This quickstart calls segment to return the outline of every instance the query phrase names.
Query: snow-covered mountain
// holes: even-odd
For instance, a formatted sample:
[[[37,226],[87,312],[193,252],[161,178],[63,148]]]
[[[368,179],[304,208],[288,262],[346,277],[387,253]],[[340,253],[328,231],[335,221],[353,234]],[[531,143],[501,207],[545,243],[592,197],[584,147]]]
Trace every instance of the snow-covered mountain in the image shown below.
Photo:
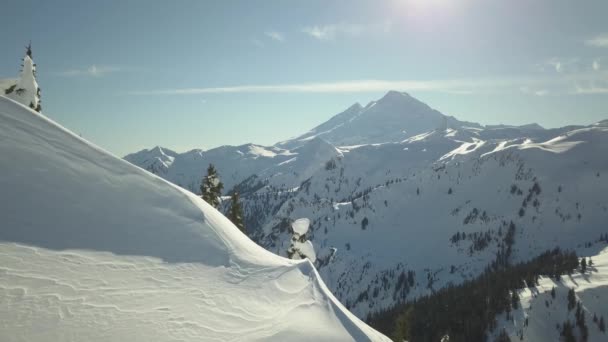
[[[485,127],[474,123],[463,122],[435,111],[405,93],[389,92],[385,97],[364,107],[355,105],[302,136],[276,144],[289,158],[272,162],[251,175],[242,174],[243,181],[235,186],[243,198],[249,235],[268,250],[284,255],[290,244],[290,220],[305,216],[313,222],[307,236],[316,248],[319,273],[338,298],[358,316],[364,318],[369,314],[434,291],[451,283],[456,284],[475,277],[493,261],[504,246],[506,233],[512,230],[515,236],[511,262],[524,261],[556,246],[575,250],[581,255],[594,255],[604,247],[598,239],[608,221],[608,159],[608,126],[605,121],[594,125],[544,129],[537,125],[514,126],[498,125]],[[231,170],[218,167],[220,175]],[[205,164],[197,172],[204,172]]]
[[[126,160],[189,190],[196,193],[200,193],[200,183],[209,164],[213,164],[220,170],[225,189],[229,189],[241,182],[249,176],[260,173],[271,166],[290,160],[294,157],[290,151],[275,147],[265,147],[259,145],[249,144],[240,146],[224,146],[205,151],[198,149],[179,154],[168,149],[158,146],[148,150],[144,150],[125,156]]]
[[[253,236],[264,246],[273,251],[282,252],[288,242],[288,235],[280,230],[283,220],[292,217],[308,217],[312,219],[314,236],[311,240],[318,249],[318,255],[329,254],[332,248],[338,249],[331,262],[320,267],[321,274],[340,299],[361,317],[399,301],[432,291],[450,283],[473,278],[493,261],[512,222],[515,229],[515,246],[511,261],[525,260],[555,246],[576,249],[583,255],[596,252],[601,244],[585,248],[607,230],[604,223],[608,221],[608,183],[603,179],[608,171],[608,160],[600,157],[608,152],[608,127],[593,126],[570,131],[549,140],[538,140],[529,138],[481,140],[474,132],[437,131],[417,136],[399,143],[368,145],[343,150],[344,157],[338,158],[316,173],[286,198],[265,196],[263,189],[251,196],[251,215],[256,216],[264,197],[268,198],[267,208],[278,208]],[[409,271],[415,272],[415,286],[404,288],[398,286],[398,278]]]
[[[321,138],[336,146],[356,145],[399,141],[409,137],[436,129],[458,128],[464,126],[470,126],[480,128],[478,124],[459,121],[453,117],[447,116],[433,109],[426,104],[403,92],[389,91],[386,95],[377,101],[373,101],[364,107],[357,103],[346,110],[308,132],[294,139],[278,143],[278,146],[290,148],[300,145],[304,142],[317,137]]]
[[[564,338],[560,336],[566,322],[571,323],[573,335],[579,341],[599,342],[608,340],[606,329],[608,322],[608,249],[606,247],[603,251],[589,259],[592,263],[584,273],[576,273],[570,276],[562,277],[560,281],[547,277],[543,277],[535,288],[519,291],[520,305],[507,317],[503,313],[499,318],[499,323],[494,336],[504,330],[512,341],[558,341]],[[575,305],[568,308],[568,294],[571,290]],[[586,322],[583,324],[577,324],[577,313],[580,305],[580,322]],[[586,331],[587,338],[583,338],[583,331]]]
[[[327,288],[310,262],[288,260],[264,250],[245,236],[220,213],[193,194],[108,153],[82,139],[43,116],[8,98],[0,96],[0,185],[0,218],[0,341],[274,341],[380,341],[388,339],[367,326],[342,306]],[[153,153],[165,155],[159,162],[173,165],[179,158],[169,151],[159,149]]]

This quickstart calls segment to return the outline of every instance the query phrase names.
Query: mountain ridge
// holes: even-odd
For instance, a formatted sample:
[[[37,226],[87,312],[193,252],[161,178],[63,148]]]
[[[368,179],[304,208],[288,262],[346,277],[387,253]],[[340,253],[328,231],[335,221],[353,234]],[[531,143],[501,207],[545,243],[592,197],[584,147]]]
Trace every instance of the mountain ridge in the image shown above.
[[[342,302],[360,317],[385,309],[395,302],[410,300],[452,283],[456,284],[476,276],[493,260],[501,245],[499,234],[507,229],[512,221],[517,228],[512,262],[528,260],[538,252],[553,247],[571,248],[582,254],[596,252],[599,245],[593,242],[590,250],[583,247],[600,236],[602,222],[608,219],[608,191],[602,181],[603,174],[608,174],[608,164],[599,156],[608,153],[608,131],[602,124],[546,129],[534,125],[514,126],[484,126],[454,120],[421,104],[414,105],[422,112],[403,113],[413,100],[395,91],[384,104],[371,103],[362,108],[356,105],[330,119],[320,135],[316,130],[274,146],[294,154],[284,160],[271,160],[262,168],[226,190],[237,189],[241,194],[249,236],[270,251],[284,256],[290,240],[288,220],[307,216],[312,222],[308,237],[317,250],[319,273]],[[405,134],[388,123],[391,138],[376,140],[377,132],[366,136],[364,141],[340,139],[360,137],[357,124],[352,135],[343,132],[334,136],[340,144],[331,142],[332,134],[360,119],[364,110],[369,117],[375,114],[390,118],[423,117],[422,123],[406,122],[421,132],[416,134]],[[320,146],[332,146],[340,153],[322,154],[306,162],[313,166],[303,174],[288,166],[298,160],[297,148],[316,139]],[[399,275],[414,273],[414,286],[397,287]],[[467,235],[466,241],[451,242],[456,233]],[[373,112],[382,107],[390,113]],[[395,109],[393,102],[406,104]]]

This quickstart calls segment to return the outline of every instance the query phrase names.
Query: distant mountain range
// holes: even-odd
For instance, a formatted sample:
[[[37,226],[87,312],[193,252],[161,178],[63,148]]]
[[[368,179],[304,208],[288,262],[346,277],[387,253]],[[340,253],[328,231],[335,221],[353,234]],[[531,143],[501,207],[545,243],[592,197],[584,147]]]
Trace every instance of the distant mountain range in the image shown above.
[[[249,236],[268,250],[284,255],[289,245],[289,220],[307,216],[312,222],[308,237],[317,250],[317,268],[328,286],[347,307],[361,318],[393,305],[475,277],[493,261],[504,246],[505,232],[514,226],[515,238],[510,262],[525,261],[554,246],[575,250],[581,255],[595,255],[606,246],[600,238],[608,229],[608,120],[592,125],[546,129],[536,124],[517,126],[498,125],[484,126],[444,115],[405,93],[392,91],[365,106],[356,104],[301,136],[266,147],[257,145],[225,146],[206,151],[196,150],[180,154],[159,147],[127,155],[125,159],[170,181],[196,192],[208,163],[216,165],[228,192],[238,190],[243,198]],[[413,275],[413,284],[406,286],[399,279],[408,273]]]

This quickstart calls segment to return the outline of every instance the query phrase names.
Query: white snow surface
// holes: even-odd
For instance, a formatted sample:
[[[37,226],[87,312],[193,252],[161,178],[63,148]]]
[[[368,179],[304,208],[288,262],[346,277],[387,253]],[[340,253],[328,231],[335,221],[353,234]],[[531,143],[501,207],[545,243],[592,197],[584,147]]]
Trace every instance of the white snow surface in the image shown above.
[[[291,261],[266,251],[251,241],[222,215],[195,195],[126,162],[87,142],[43,116],[0,95],[0,218],[0,340],[9,341],[359,341],[388,339],[366,325],[345,309],[329,291],[309,261]]]
[[[23,68],[18,79],[17,80],[15,89],[8,97],[26,106],[36,108],[38,105],[39,100],[38,95],[38,85],[33,74],[35,69],[34,63],[30,57],[26,55],[23,60]],[[21,93],[18,92],[20,89]]]
[[[310,224],[310,220],[307,218],[302,218],[295,220],[291,225],[294,232],[295,233],[296,233],[300,236],[305,235],[308,231]]]
[[[294,242],[294,248],[307,257],[310,261],[314,263],[317,260],[315,250],[313,244],[308,240],[304,241],[306,242],[300,242],[298,241]]]

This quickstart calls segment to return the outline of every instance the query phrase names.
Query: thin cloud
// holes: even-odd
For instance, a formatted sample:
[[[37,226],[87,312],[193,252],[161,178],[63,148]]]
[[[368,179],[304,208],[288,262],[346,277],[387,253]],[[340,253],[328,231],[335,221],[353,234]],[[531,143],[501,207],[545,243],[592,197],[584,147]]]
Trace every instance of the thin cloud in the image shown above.
[[[527,86],[522,86],[524,87],[520,87],[520,91],[524,94],[529,95],[540,96],[538,97],[543,96],[550,95],[550,91],[546,89],[534,89]]]
[[[112,66],[102,66],[92,65],[88,67],[81,69],[72,69],[56,73],[59,75],[67,77],[76,77],[80,76],[89,77],[101,77],[106,75],[110,73],[114,73],[116,72],[123,71],[123,69],[118,67]]]
[[[385,21],[384,23],[378,24],[360,25],[356,24],[340,23],[321,25],[315,25],[303,27],[300,31],[310,36],[311,37],[321,41],[328,41],[333,40],[341,36],[355,37],[367,33],[391,33],[393,25],[391,21]]]
[[[271,39],[279,42],[283,42],[285,41],[285,37],[283,33],[276,31],[266,31],[264,34]]]
[[[337,35],[341,35],[356,36],[360,34],[364,31],[364,27],[359,25],[355,25],[345,24],[318,25],[305,27],[301,29],[302,32],[316,39],[321,40],[331,40],[335,39]]]
[[[596,86],[580,87],[581,86],[577,87],[573,93],[574,94],[579,94],[583,95],[588,94],[586,95],[604,94],[608,94],[608,86]]]
[[[586,40],[585,43],[586,45],[594,47],[599,47],[604,48],[608,47],[608,33],[603,33],[596,36]]]
[[[537,65],[539,71],[554,71],[558,73],[565,73],[581,71],[585,68],[579,58],[560,58],[554,57]]]
[[[598,59],[597,59],[592,62],[592,69],[596,71],[599,71],[601,68],[600,60]]]
[[[392,90],[426,92],[437,92],[462,95],[489,94],[487,93],[521,92],[538,96],[591,93],[592,92],[598,93],[602,91],[604,82],[608,79],[608,73],[601,71],[593,72],[512,77],[473,79],[430,80],[426,81],[416,80],[353,80],[329,82],[294,83],[269,85],[257,84],[240,85],[217,87],[167,89],[131,92],[131,94],[142,95],[183,95],[206,94],[253,93],[347,93],[370,92],[381,92]],[[581,84],[590,85],[584,88]]]
[[[608,77],[604,77],[604,78],[592,80],[585,80],[576,82],[575,88],[573,92],[575,94],[608,94]]]

